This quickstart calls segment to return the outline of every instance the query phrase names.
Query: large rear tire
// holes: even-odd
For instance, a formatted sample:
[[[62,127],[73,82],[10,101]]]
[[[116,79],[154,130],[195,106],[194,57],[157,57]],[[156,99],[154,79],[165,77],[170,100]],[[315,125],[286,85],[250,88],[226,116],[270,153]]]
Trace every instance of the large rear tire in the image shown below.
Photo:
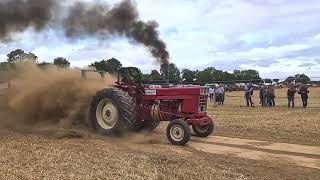
[[[100,134],[105,135],[121,135],[125,132],[133,128],[133,125],[136,119],[135,103],[132,97],[130,97],[128,93],[116,88],[110,88],[108,89],[104,89],[96,93],[92,100],[90,108],[90,120],[93,130]]]
[[[193,124],[192,128],[196,136],[201,137],[206,137],[212,134],[214,130],[214,124],[212,120],[210,120],[209,124],[205,126],[194,126]]]
[[[176,145],[184,146],[190,139],[191,135],[191,131],[189,126],[184,120],[178,119],[170,122],[167,128],[167,137],[171,143],[171,144]]]

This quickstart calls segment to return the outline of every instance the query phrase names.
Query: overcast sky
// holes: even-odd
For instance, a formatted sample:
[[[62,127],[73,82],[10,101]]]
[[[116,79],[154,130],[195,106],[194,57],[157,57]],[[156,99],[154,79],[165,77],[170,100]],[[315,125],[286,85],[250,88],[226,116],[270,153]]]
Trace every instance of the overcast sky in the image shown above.
[[[231,71],[235,69],[257,69],[263,78],[283,78],[296,73],[305,73],[311,77],[320,77],[320,0],[314,0],[182,0],[135,0],[142,20],[156,20],[160,25],[159,30],[162,38],[167,44],[170,55],[170,61],[176,64],[179,68],[202,69],[211,66],[221,69]],[[13,42],[0,44],[0,61],[6,60],[6,56],[10,51],[18,48],[35,53],[41,60],[50,61],[57,56],[63,56],[70,60],[73,66],[82,67],[87,65],[94,61],[115,57],[121,61],[124,66],[137,66],[147,73],[154,69],[159,69],[149,52],[142,45],[132,44],[129,40],[121,38],[114,38],[101,41],[97,39],[66,40],[61,32],[49,28],[41,33],[35,32],[31,29],[16,36]],[[104,0],[92,0],[92,2],[100,2]],[[116,1],[105,0],[110,3]]]

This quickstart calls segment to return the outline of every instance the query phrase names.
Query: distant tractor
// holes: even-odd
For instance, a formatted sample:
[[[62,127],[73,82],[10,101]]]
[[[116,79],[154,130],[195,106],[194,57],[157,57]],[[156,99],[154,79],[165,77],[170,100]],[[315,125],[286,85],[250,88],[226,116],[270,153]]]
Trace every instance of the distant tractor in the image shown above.
[[[208,88],[204,87],[190,85],[186,86],[180,85],[150,85],[142,84],[140,71],[137,68],[130,67],[126,68],[122,68],[118,70],[118,79],[115,86],[98,91],[92,100],[90,108],[90,121],[94,130],[100,134],[105,135],[121,135],[127,131],[138,131],[142,130],[151,131],[155,129],[161,121],[169,121],[167,128],[167,136],[170,142],[175,145],[184,145],[190,140],[191,134],[190,125],[196,136],[203,137],[209,136],[214,131],[214,122],[206,113],[207,108]]]

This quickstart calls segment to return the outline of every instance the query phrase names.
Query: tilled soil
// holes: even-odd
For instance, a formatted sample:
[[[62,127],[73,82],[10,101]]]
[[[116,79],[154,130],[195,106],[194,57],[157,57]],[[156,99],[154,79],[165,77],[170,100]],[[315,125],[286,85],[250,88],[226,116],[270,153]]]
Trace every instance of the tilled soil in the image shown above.
[[[317,169],[320,171],[320,147],[316,146],[308,146],[295,144],[279,143],[273,143],[265,141],[261,141],[245,139],[233,138],[222,137],[216,136],[205,138],[195,138],[189,145],[194,148],[198,150],[206,152],[215,154],[228,155],[234,157],[256,160],[270,161],[270,162],[290,164],[300,166]]]
[[[198,138],[194,137],[186,147],[171,146],[165,136],[166,123],[162,123],[156,131],[150,134],[130,134],[120,139],[97,136],[86,131],[72,130],[65,130],[49,127],[48,129],[22,128],[11,130],[7,128],[0,128],[0,179],[313,179],[320,179],[319,160],[319,111],[315,108],[305,110],[301,109],[273,108],[249,108],[233,107],[232,104],[213,108],[210,103],[209,114],[215,117],[217,128],[213,136],[206,138]],[[5,113],[1,113],[0,105],[0,118],[2,122],[7,121]]]
[[[24,133],[9,131],[1,131],[0,135],[0,162],[2,166],[0,168],[0,179],[110,179],[282,179],[286,178],[293,179],[318,179],[320,175],[319,169],[313,168],[308,168],[285,161],[269,161],[263,158],[255,160],[251,158],[241,157],[226,153],[216,153],[217,148],[209,152],[206,147],[211,147],[212,145],[205,142],[201,142],[195,137],[188,146],[184,147],[173,146],[168,143],[160,129],[156,132],[148,135],[138,134],[132,134],[125,138],[120,139],[101,137],[89,134],[84,136],[67,136],[60,138],[43,133],[36,134],[28,132]],[[225,146],[227,150],[229,146]]]

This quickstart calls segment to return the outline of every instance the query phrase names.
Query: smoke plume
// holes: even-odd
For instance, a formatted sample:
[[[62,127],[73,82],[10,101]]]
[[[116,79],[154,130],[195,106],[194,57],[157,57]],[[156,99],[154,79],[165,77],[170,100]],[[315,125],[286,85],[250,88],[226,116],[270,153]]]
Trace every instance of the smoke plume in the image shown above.
[[[0,5],[0,39],[8,39],[11,33],[19,32],[23,31],[29,27],[33,27],[39,31],[43,29],[49,22],[52,18],[52,10],[56,3],[56,1],[52,0],[1,0]]]
[[[139,14],[135,5],[131,0],[125,0],[111,7],[106,4],[92,4],[81,2],[77,2],[67,8],[67,16],[57,19],[62,13],[58,11],[64,8],[55,8],[57,7],[61,7],[61,1],[57,0],[4,0],[0,2],[0,40],[4,40],[9,39],[11,35],[17,32],[22,32],[29,27],[32,27],[39,31],[47,28],[50,23],[58,23],[58,25],[50,26],[50,28],[59,27],[63,28],[66,37],[73,38],[77,38],[85,36],[95,36],[104,39],[116,36],[124,36],[133,41],[142,44],[147,47],[155,59],[162,64],[168,64],[169,54],[166,48],[166,43],[159,38],[158,22],[152,21],[144,22],[139,19]]]

